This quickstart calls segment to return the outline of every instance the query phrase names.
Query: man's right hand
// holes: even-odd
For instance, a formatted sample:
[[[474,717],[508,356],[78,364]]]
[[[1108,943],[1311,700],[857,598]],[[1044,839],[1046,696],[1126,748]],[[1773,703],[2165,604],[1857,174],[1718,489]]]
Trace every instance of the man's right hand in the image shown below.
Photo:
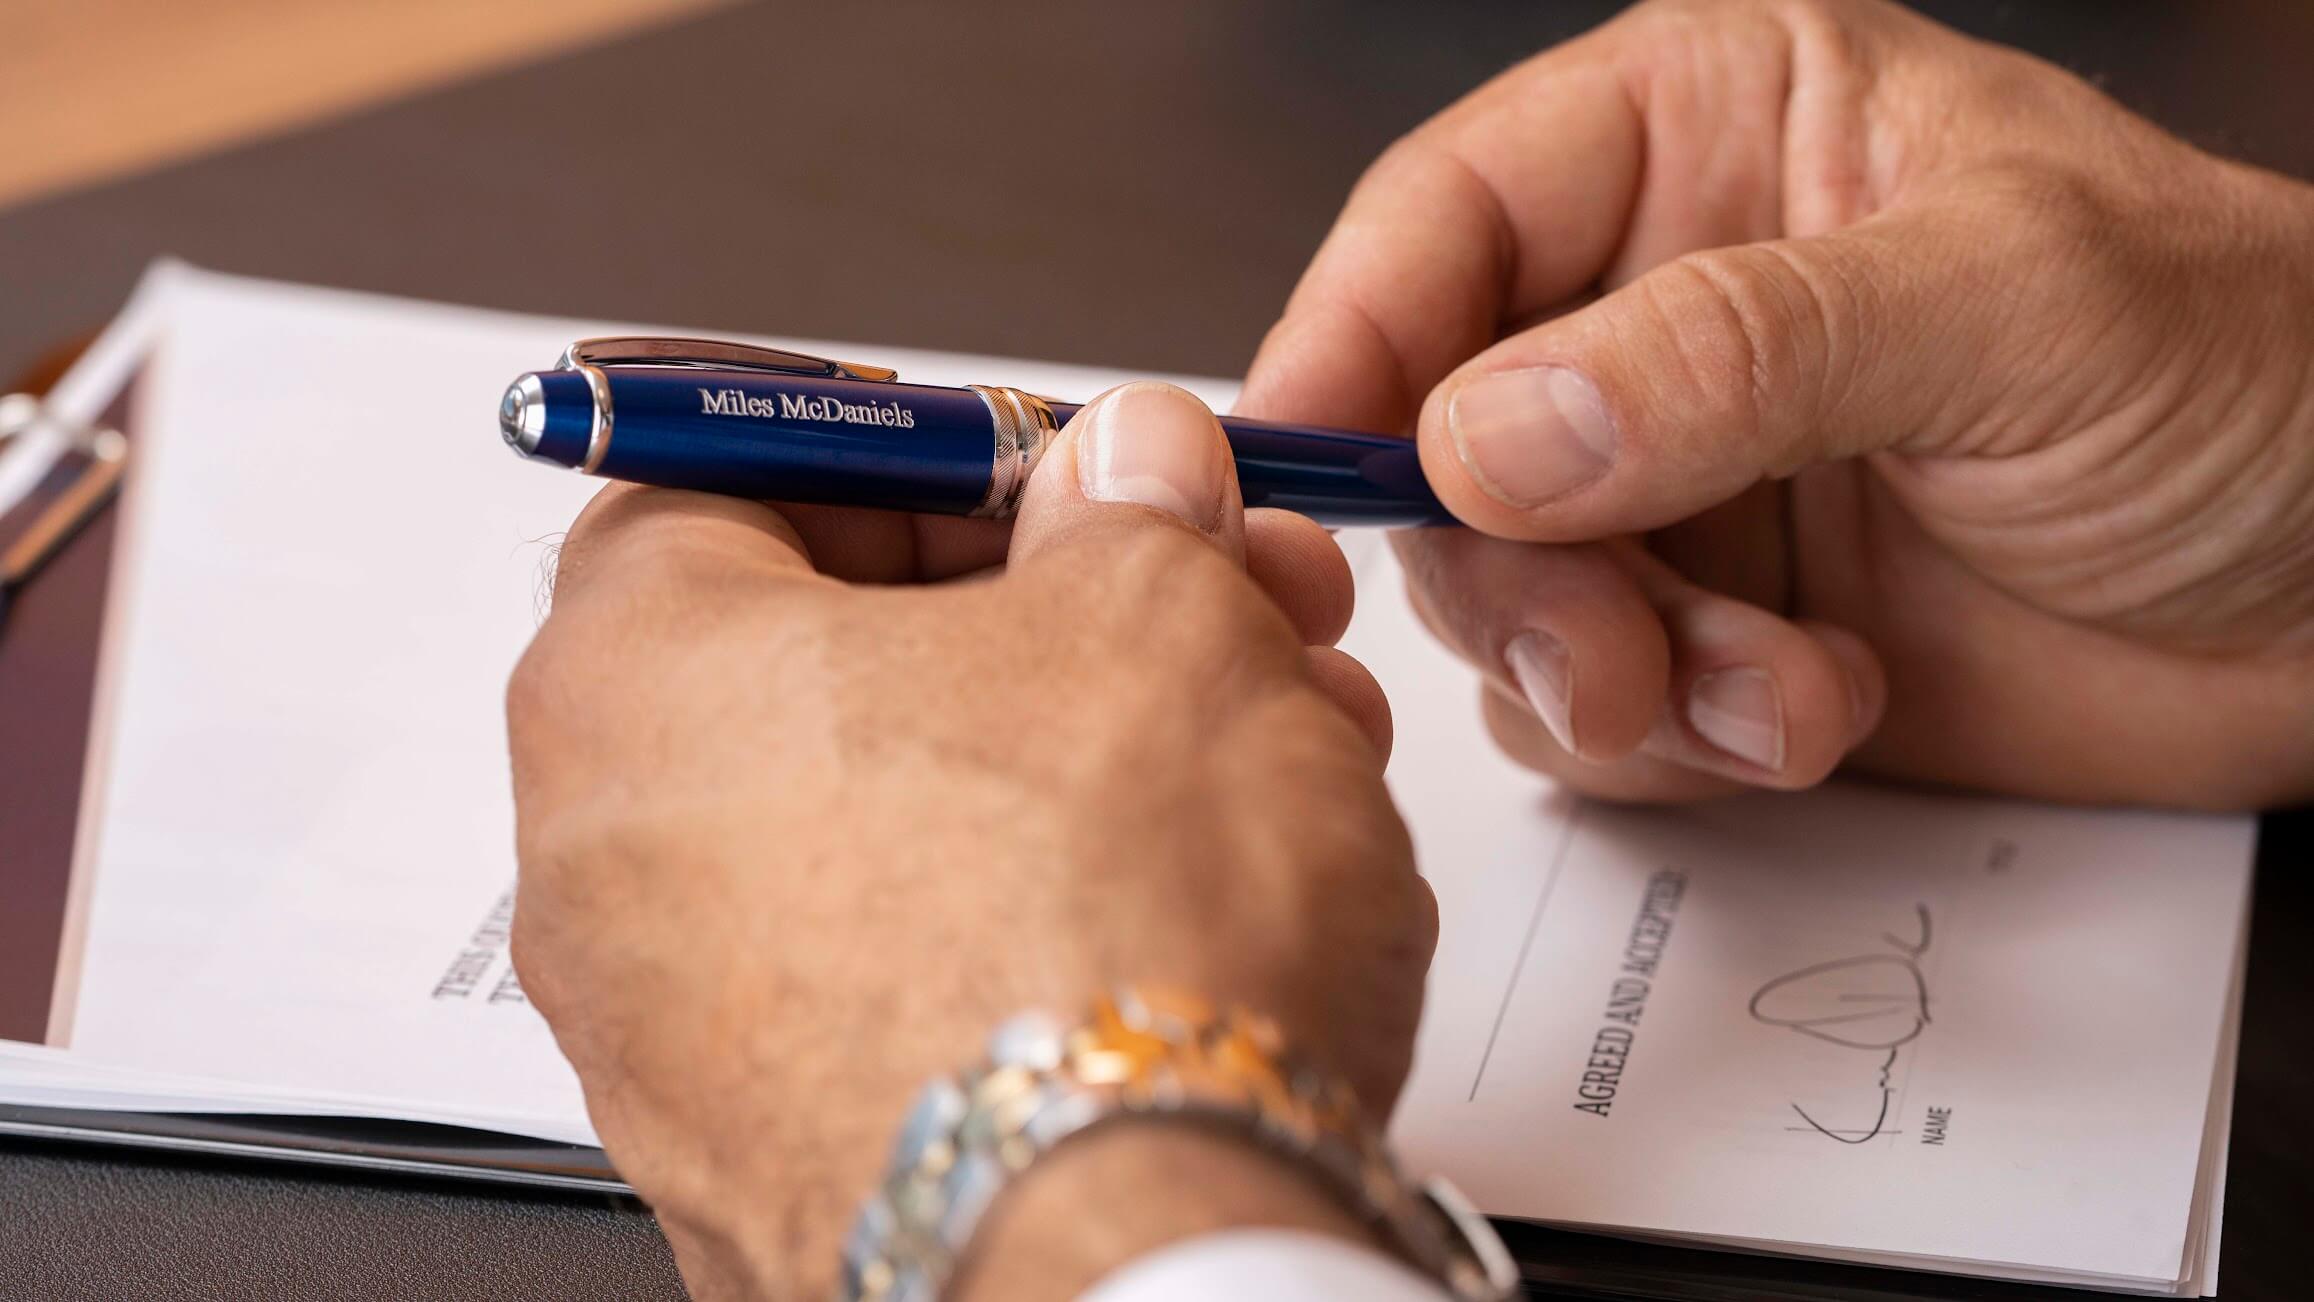
[[[508,704],[521,871],[513,948],[524,986],[577,1071],[606,1151],[659,1214],[696,1295],[824,1297],[846,1225],[875,1180],[915,1090],[972,1062],[991,1027],[1027,1007],[1069,1017],[1122,984],[1157,985],[1274,1017],[1298,1052],[1346,1081],[1380,1120],[1406,1076],[1437,916],[1382,780],[1389,712],[1372,677],[1331,645],[1350,616],[1350,571],[1322,529],[1281,511],[1245,512],[1221,430],[1199,401],[1166,385],[1131,384],[1078,412],[1033,475],[1009,540],[972,522],[765,505],[662,489],[606,488],[576,524],[562,553],[553,610],[510,685]],[[1129,1124],[1037,1163],[976,1247],[975,1298],[1067,1297],[1126,1255],[1209,1228],[1262,1223],[1359,1236],[1364,1227],[1304,1172],[1242,1142]]]
[[[1846,759],[1877,773],[2050,797],[2241,808],[2314,796],[2314,191],[2195,151],[2053,66],[1957,35],[1877,0],[1715,0],[1649,4],[1486,85],[1390,149],[1360,184],[1252,368],[1242,407],[1251,415],[1415,432],[1433,485],[1472,532],[1434,529],[1400,539],[1419,607],[1444,639],[1487,674],[1489,722],[1514,755],[1577,786],[1616,798],[1665,799],[1814,783]]]

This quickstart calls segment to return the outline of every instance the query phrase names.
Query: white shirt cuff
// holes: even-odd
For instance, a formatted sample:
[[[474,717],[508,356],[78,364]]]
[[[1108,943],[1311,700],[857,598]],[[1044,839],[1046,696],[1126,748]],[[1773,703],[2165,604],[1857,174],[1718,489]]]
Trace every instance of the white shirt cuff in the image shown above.
[[[1128,1263],[1098,1281],[1078,1302],[1439,1302],[1450,1297],[1439,1285],[1377,1250],[1341,1239],[1298,1230],[1247,1229],[1215,1232],[1183,1240]]]

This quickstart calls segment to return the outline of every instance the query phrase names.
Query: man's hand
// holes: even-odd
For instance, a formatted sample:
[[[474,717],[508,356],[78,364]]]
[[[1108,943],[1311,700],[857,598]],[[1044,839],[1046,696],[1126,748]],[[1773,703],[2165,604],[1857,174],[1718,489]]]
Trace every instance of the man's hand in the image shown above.
[[[1405,1076],[1436,917],[1381,779],[1388,713],[1370,676],[1329,646],[1349,617],[1349,571],[1329,538],[1300,517],[1241,511],[1230,460],[1209,412],[1177,389],[1135,384],[1102,396],[1072,420],[1033,477],[1001,571],[931,583],[1001,557],[1002,536],[966,523],[771,507],[662,490],[607,489],[575,526],[564,550],[553,610],[508,693],[522,870],[514,946],[524,984],[579,1073],[607,1152],[661,1215],[694,1289],[711,1294],[821,1295],[832,1278],[841,1235],[919,1085],[968,1064],[999,1019],[1030,1006],[1070,1016],[1122,981],[1167,984],[1269,1014],[1383,1115]],[[1030,1209],[986,1233],[977,1297],[1066,1296],[1117,1257],[1162,1238],[1238,1218],[1357,1232],[1316,1187],[1248,1147],[1130,1126],[1061,1150],[1002,1205]]]
[[[1489,723],[1514,756],[1609,797],[1665,799],[1815,783],[1844,760],[1890,775],[2069,799],[2254,807],[2314,792],[2314,191],[2189,149],[2052,66],[1959,36],[1877,0],[1713,0],[1649,4],[1482,87],[1388,151],[1360,184],[1252,368],[1243,405],[1248,414],[1416,433],[1431,482],[1472,532],[1435,530],[1400,538],[1418,606],[1443,639],[1486,674]]]

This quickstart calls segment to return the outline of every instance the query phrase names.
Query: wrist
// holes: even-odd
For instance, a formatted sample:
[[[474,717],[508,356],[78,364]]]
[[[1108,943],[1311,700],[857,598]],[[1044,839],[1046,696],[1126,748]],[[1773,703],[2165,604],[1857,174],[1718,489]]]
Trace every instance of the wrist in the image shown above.
[[[954,1281],[954,1297],[970,1302],[1074,1298],[1111,1270],[1172,1242],[1223,1229],[1260,1227],[1304,1230],[1378,1249],[1382,1246],[1369,1227],[1307,1168],[1232,1135],[1175,1119],[1125,1121],[1087,1133],[1044,1156],[1006,1192],[983,1223],[964,1271]]]
[[[1067,1151],[1076,1154],[1076,1177],[1046,1173],[1050,1214],[1008,1209],[1022,1223],[1043,1228],[1080,1218],[1079,1209],[1100,1204],[1132,1209],[1123,1220],[1044,1235],[1003,1258],[1029,1263],[1022,1276],[1056,1286],[1082,1282],[1138,1250],[1210,1227],[1279,1223],[1347,1233],[1337,1216],[1368,1221],[1418,1269],[1435,1276],[1460,1298],[1504,1298],[1516,1284],[1515,1267],[1489,1227],[1445,1181],[1409,1182],[1346,1084],[1293,1055],[1274,1022],[1240,1008],[1221,1009],[1177,991],[1122,987],[1073,1025],[1032,1010],[991,1032],[987,1057],[958,1076],[930,1081],[903,1123],[887,1176],[863,1204],[845,1245],[842,1296],[868,1302],[942,1295],[988,1246],[983,1225],[1028,1172]],[[1158,1122],[1174,1128],[1203,1127],[1269,1153],[1284,1168],[1253,1165],[1232,1150],[1174,1141],[1150,1147]],[[1120,1125],[1152,1137],[1089,1150],[1094,1133]],[[1325,1211],[1302,1180],[1331,1192],[1342,1212]],[[1112,1188],[1105,1200],[1071,1185],[1092,1180]],[[1187,1198],[1151,1199],[1144,1188],[1187,1192]],[[1059,1261],[1035,1261],[1038,1250],[1062,1255]]]

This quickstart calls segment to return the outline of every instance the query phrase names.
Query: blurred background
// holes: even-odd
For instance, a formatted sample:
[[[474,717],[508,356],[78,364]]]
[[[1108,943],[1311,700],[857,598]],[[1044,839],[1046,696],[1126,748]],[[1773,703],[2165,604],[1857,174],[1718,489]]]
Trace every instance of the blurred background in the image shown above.
[[[535,59],[727,4],[727,0],[317,0],[14,0],[0,6],[0,122],[14,124],[13,139],[0,157],[0,204],[14,203],[526,59]]]
[[[227,270],[513,308],[1212,373],[1240,370],[1358,170],[1385,144],[1495,71],[1620,9],[1600,0],[1184,0],[1155,7],[1012,0],[966,5],[907,0],[865,5],[648,0],[0,0],[0,373],[107,319],[147,259],[165,252]],[[2293,172],[2314,172],[2313,5],[2299,0],[1930,0],[1926,13],[2065,63],[2194,140]],[[1134,313],[1079,308],[1095,285],[1136,302]]]

